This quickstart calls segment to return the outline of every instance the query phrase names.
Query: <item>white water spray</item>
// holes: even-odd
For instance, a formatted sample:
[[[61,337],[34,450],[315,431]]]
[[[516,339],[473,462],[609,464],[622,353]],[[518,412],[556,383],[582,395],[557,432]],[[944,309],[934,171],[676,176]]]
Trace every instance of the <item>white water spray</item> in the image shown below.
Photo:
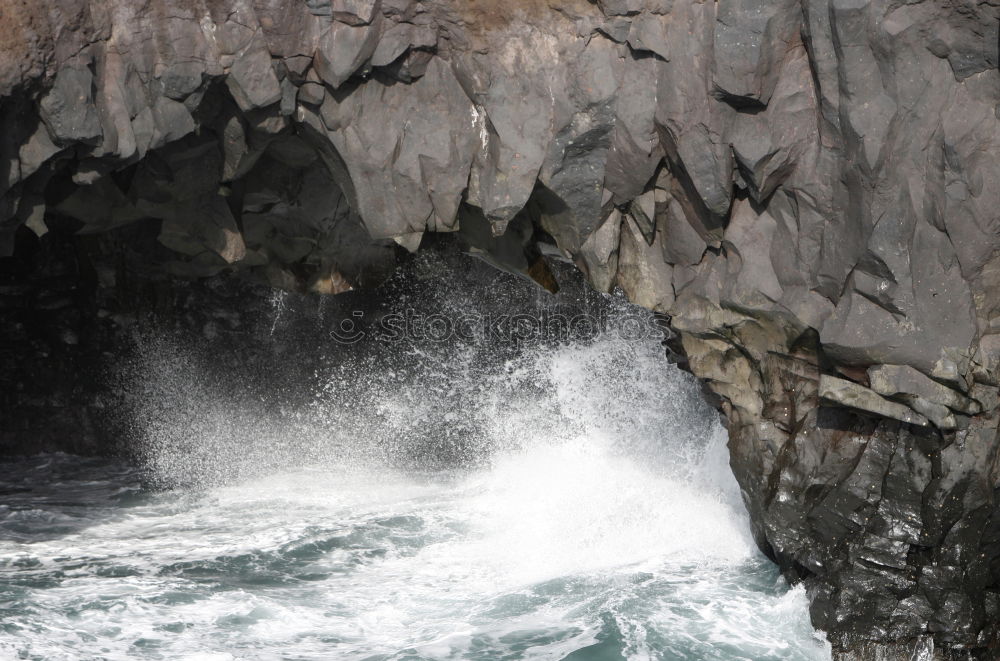
[[[755,551],[726,459],[725,436],[684,375],[666,364],[656,341],[627,341],[610,332],[592,341],[528,350],[513,359],[484,365],[474,354],[409,347],[419,358],[394,372],[363,358],[322,371],[314,402],[298,410],[264,413],[220,395],[176,346],[150,354],[170,359],[145,366],[149,465],[162,483],[185,486],[136,499],[123,509],[88,509],[89,522],[57,537],[15,541],[0,536],[0,582],[15,575],[20,582],[1,596],[13,605],[4,621],[0,650],[26,658],[270,659],[423,660],[566,659],[816,660],[829,658],[829,648],[809,627],[803,592],[785,588],[774,569]],[[444,453],[447,462],[421,461]]]

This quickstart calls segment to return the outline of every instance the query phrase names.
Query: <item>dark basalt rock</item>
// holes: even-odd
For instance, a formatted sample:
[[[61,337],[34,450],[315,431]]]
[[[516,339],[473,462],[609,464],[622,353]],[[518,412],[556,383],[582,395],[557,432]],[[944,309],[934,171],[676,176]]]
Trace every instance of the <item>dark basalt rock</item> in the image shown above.
[[[199,277],[232,272],[275,287],[336,293],[377,283],[430,232],[450,232],[493,264],[557,288],[548,259],[571,259],[599,291],[621,286],[632,300],[670,318],[672,353],[707,385],[730,427],[732,459],[760,545],[790,577],[808,586],[814,623],[829,633],[843,659],[975,654],[987,659],[998,653],[1000,538],[997,412],[1000,359],[1000,85],[997,1],[689,0],[285,0],[133,3],[119,0],[25,3],[0,2],[0,248],[16,264],[25,233],[69,228],[85,235],[132,227],[134,241],[119,246],[148,278]],[[22,300],[13,275],[3,300]]]

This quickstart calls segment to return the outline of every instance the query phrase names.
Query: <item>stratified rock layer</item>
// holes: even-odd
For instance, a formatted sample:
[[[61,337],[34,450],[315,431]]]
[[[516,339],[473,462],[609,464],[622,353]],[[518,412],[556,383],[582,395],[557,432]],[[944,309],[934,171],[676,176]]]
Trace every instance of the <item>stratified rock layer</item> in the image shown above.
[[[558,287],[546,259],[572,259],[598,290],[622,287],[632,300],[669,317],[675,334],[667,344],[711,390],[730,427],[732,459],[761,547],[811,592],[813,620],[842,648],[983,650],[997,643],[1000,532],[997,395],[1000,342],[1000,85],[997,0],[736,0],[716,3],[687,0],[258,0],[1,2],[0,6],[0,249],[10,254],[26,232],[74,222],[82,234],[135,226],[128,250],[140,255],[148,273],[196,277],[233,269],[278,287],[334,293],[376,282],[391,269],[402,249],[417,250],[425,232],[457,232],[468,249],[551,290]]]

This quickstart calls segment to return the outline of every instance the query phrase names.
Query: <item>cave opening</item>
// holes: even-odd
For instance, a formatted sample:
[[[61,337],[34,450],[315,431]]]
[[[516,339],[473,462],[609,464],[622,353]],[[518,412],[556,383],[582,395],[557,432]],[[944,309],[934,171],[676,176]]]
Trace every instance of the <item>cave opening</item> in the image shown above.
[[[260,391],[270,390],[274,408],[289,404],[308,369],[309,357],[300,357],[299,378],[290,375],[292,361],[274,360],[280,306],[315,307],[312,336],[295,339],[315,348],[336,340],[329,324],[354,323],[346,307],[361,318],[386,301],[415,296],[402,285],[429,253],[464,277],[470,303],[499,297],[480,284],[498,276],[483,263],[524,282],[506,278],[504,286],[527,300],[539,300],[532,286],[554,294],[568,284],[571,293],[557,300],[565,330],[552,336],[571,339],[573,315],[598,308],[605,317],[611,314],[607,301],[583,283],[579,270],[601,291],[637,284],[640,274],[614,276],[621,213],[597,232],[601,239],[574,263],[556,244],[581,240],[563,236],[570,208],[539,181],[523,210],[499,224],[463,196],[432,194],[426,226],[433,227],[435,217],[455,216],[452,224],[379,238],[379,226],[361,221],[354,180],[371,172],[350,172],[335,148],[306,121],[291,117],[285,105],[246,112],[225,82],[210,82],[181,102],[162,98],[133,158],[123,161],[90,157],[87,139],[66,149],[52,143],[42,121],[17,127],[40,152],[37,167],[21,167],[26,179],[18,189],[18,223],[6,240],[8,257],[0,257],[4,389],[0,446],[5,456],[47,451],[136,456],[136,384],[143,380],[125,368],[144,362],[145,345],[174,333],[173,344],[191,350],[193,360],[244,370],[215,380],[220,388],[256,380]],[[519,344],[518,330],[486,328],[500,344]],[[664,323],[647,314],[641,331],[670,337]],[[524,302],[508,297],[507,316],[529,315]],[[284,381],[268,388],[260,383],[280,373]],[[674,361],[684,361],[674,337]]]
[[[203,650],[335,651],[339,659],[416,651],[423,657],[497,658],[525,644],[552,654],[612,657],[651,644],[708,653],[720,622],[755,634],[732,645],[762,650],[791,637],[796,652],[822,658],[827,646],[811,632],[802,589],[791,590],[754,546],[716,413],[705,404],[695,379],[666,360],[663,319],[615,294],[597,293],[536,219],[561,212],[545,189],[496,237],[489,221],[469,205],[460,208],[461,231],[373,242],[321,156],[294,132],[271,142],[237,180],[202,181],[198,173],[224,167],[219,137],[208,132],[166,145],[133,165],[83,184],[68,162],[46,181],[44,225],[18,229],[12,256],[0,260],[3,283],[4,417],[0,479],[8,515],[0,523],[0,545],[17,545],[35,580],[52,585],[19,593],[26,602],[47,594],[46,621],[61,623],[84,611],[88,624],[62,636],[36,636],[28,613],[10,619],[11,648],[32,656],[99,645],[114,656],[151,648],[173,656]],[[80,567],[68,585],[61,550],[69,542]],[[673,623],[695,600],[702,614]],[[81,602],[78,589],[100,595],[98,602]]]

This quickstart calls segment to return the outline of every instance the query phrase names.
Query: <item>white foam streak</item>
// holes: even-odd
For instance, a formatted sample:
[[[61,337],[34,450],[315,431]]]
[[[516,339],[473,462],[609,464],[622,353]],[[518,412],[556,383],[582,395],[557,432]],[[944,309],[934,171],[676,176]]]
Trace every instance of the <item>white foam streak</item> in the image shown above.
[[[747,558],[752,552],[745,531],[745,520],[716,494],[701,492],[690,484],[650,474],[633,460],[608,453],[606,449],[584,438],[575,442],[539,448],[498,461],[493,470],[479,481],[480,494],[468,501],[473,520],[479,521],[485,535],[477,552],[497,563],[512,580],[528,583],[563,575],[623,566],[666,557],[694,561],[720,560],[734,562]]]
[[[801,660],[830,658],[828,648],[811,636],[802,591],[786,592],[753,546],[718,424],[707,424],[691,384],[665,365],[659,347],[606,338],[592,343],[540,350],[487,376],[460,363],[432,365],[424,376],[450,401],[455,425],[475,416],[475,449],[488,460],[443,471],[416,472],[397,468],[377,454],[339,452],[343,438],[375,431],[383,440],[408,429],[414,415],[433,420],[449,412],[428,399],[428,382],[374,383],[382,397],[377,426],[345,430],[344,388],[334,380],[321,396],[323,417],[305,417],[308,433],[299,436],[270,427],[263,441],[242,456],[267,458],[266,470],[248,471],[231,432],[216,440],[205,422],[196,466],[182,444],[164,441],[151,447],[153,464],[173,476],[187,469],[204,479],[202,487],[159,495],[112,520],[102,521],[57,539],[21,545],[0,540],[0,571],[18,561],[41,579],[61,571],[61,578],[28,591],[31,610],[11,621],[15,632],[0,648],[43,658],[296,659],[559,659],[586,647],[599,659],[703,659]],[[461,390],[464,409],[453,406]]]

